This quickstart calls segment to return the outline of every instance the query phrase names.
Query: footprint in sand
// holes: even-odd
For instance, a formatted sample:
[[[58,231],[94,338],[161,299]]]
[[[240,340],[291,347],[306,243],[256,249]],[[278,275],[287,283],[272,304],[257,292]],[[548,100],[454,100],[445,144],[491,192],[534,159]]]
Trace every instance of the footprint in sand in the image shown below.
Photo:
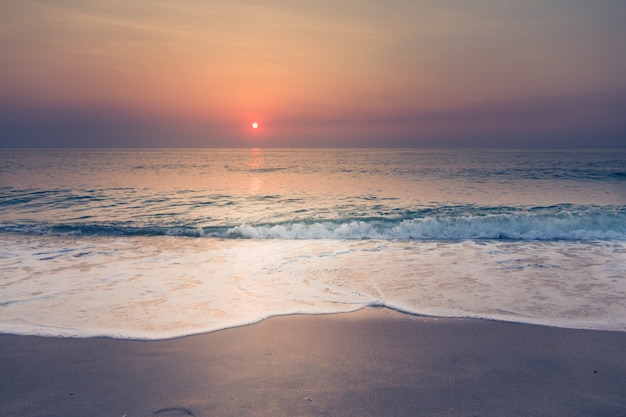
[[[180,407],[174,407],[170,408],[165,408],[157,410],[152,413],[153,416],[164,417],[196,417],[193,412],[188,409]]]

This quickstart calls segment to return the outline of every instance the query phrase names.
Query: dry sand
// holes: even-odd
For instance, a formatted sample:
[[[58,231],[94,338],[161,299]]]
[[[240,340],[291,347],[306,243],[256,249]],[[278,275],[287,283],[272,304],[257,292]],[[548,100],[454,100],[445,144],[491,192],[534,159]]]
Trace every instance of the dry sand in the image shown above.
[[[72,339],[0,335],[0,416],[66,417],[71,416],[144,417],[207,416],[495,416],[553,416],[626,417],[626,332],[571,330],[470,319],[438,319],[409,316],[381,308],[372,308],[353,313],[321,316],[292,316],[272,318],[253,325],[167,341],[135,341],[100,338]]]

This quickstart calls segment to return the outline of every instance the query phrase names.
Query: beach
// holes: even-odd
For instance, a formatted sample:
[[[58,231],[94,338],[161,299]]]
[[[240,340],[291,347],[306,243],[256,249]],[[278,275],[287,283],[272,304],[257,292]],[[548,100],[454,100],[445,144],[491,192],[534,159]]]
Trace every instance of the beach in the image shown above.
[[[1,150],[0,160],[0,417],[132,417],[285,416],[626,417],[626,261],[625,150],[345,149],[113,149]]]
[[[178,1],[0,1],[0,351],[0,417],[370,417],[626,417],[626,53],[626,1],[478,1]]]
[[[117,416],[121,417],[230,416],[607,416],[626,416],[626,332],[567,329],[484,320],[411,316],[384,308],[367,308],[351,313],[320,315],[294,315],[269,318],[256,324],[168,340],[127,340],[104,338],[55,338],[9,335],[0,335],[0,414],[4,416]]]

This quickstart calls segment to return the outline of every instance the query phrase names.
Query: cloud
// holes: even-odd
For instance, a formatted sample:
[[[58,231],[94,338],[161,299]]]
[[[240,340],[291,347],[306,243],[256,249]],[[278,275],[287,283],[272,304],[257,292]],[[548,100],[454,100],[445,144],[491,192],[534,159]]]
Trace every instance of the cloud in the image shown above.
[[[625,146],[626,140],[626,91],[580,95],[540,97],[482,103],[455,108],[445,108],[433,110],[424,110],[398,107],[383,109],[356,108],[314,115],[303,113],[288,116],[275,121],[279,125],[289,126],[291,135],[304,134],[309,129],[317,135],[324,134],[345,145],[358,141],[367,145],[376,145],[376,139],[379,144],[390,146],[506,146],[510,147],[563,146]]]
[[[129,147],[185,147],[228,146],[229,135],[224,134],[231,127],[218,120],[193,121],[156,114],[143,113],[129,108],[97,106],[93,105],[77,107],[66,106],[62,108],[54,107],[33,107],[10,108],[0,106],[0,147],[62,147],[87,147],[106,148]]]
[[[431,110],[413,110],[409,108],[377,109],[368,108],[336,109],[323,113],[288,113],[269,116],[263,125],[266,132],[263,142],[254,145],[273,146],[502,146],[508,147],[565,146],[624,146],[626,142],[626,91],[612,93],[546,97],[485,103],[460,108]],[[0,108],[0,147],[181,147],[252,146],[249,135],[243,128],[249,121],[244,117],[208,117],[200,119],[183,119],[173,115],[148,114],[126,108],[97,106],[33,108],[12,108],[5,105]]]

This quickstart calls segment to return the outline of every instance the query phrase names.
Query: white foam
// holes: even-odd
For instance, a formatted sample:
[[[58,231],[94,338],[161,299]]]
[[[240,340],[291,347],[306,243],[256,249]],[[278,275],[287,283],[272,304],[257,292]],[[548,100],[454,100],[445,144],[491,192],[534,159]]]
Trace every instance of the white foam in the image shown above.
[[[323,222],[307,223],[297,222],[274,225],[243,225],[234,227],[215,235],[227,237],[243,237],[257,239],[426,239],[441,240],[486,239],[547,240],[626,240],[625,213],[597,212],[589,210],[583,214],[575,212],[567,213],[534,214],[526,212],[509,214],[448,216],[433,216],[397,221],[358,220],[341,222]]]
[[[578,328],[626,330],[626,242],[435,242],[372,240],[275,240],[197,239],[176,237],[92,238],[23,237],[6,239],[0,245],[0,313],[0,331],[12,333],[83,337],[106,336],[121,338],[160,339],[210,331],[256,322],[270,316],[300,313],[313,314],[351,311],[369,305],[381,305],[415,314],[474,317]]]

